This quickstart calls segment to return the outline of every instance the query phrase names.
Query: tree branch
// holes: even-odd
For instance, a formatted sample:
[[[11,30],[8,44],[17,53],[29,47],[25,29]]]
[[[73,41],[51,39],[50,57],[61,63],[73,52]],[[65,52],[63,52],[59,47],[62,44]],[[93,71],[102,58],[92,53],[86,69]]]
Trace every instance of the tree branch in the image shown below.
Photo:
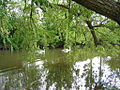
[[[87,8],[96,12],[109,18],[115,21],[120,25],[120,15],[119,17],[120,13],[120,4],[117,2],[113,0],[71,0],[74,1],[79,4]]]

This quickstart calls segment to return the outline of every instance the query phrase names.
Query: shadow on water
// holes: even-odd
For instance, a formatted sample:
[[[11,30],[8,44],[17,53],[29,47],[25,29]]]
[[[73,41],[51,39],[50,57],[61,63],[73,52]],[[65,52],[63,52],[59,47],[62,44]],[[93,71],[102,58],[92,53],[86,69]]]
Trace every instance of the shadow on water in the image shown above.
[[[62,52],[59,48],[54,50],[48,50],[42,55],[37,55],[36,58],[37,58],[35,62],[30,62],[22,60],[23,59],[21,54],[17,53],[13,53],[11,54],[7,52],[0,52],[0,72],[1,70],[0,77],[0,90],[119,90],[120,88],[120,65],[119,67],[120,61],[119,57],[113,57],[111,58],[110,56],[104,57],[95,56],[93,55],[89,57],[88,53],[82,51],[77,50],[67,53]]]

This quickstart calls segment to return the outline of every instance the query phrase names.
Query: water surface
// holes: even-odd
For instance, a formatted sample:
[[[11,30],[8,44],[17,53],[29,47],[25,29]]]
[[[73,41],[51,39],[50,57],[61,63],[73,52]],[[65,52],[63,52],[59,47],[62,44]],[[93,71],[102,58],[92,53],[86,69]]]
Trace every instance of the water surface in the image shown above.
[[[52,50],[48,50],[42,55],[35,55],[36,57],[34,61],[30,62],[31,61],[26,59],[23,57],[28,57],[23,53],[19,52],[15,52],[11,53],[7,51],[0,51],[0,90],[119,90],[120,88],[120,65],[119,67],[120,61],[120,57],[113,57],[111,58],[110,56],[104,57],[94,56],[88,57],[87,53],[83,51],[77,50],[67,53],[62,52],[60,49],[56,49]]]

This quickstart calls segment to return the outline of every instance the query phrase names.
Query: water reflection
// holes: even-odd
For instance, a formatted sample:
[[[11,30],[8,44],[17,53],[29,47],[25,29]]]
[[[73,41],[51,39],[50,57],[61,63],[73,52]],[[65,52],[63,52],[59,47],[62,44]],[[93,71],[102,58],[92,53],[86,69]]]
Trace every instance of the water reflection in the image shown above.
[[[85,61],[81,62],[76,62],[75,66],[74,64],[75,70],[78,71],[74,73],[74,78],[77,78],[77,80],[74,80],[76,84],[74,84],[76,89],[77,86],[80,90],[105,90],[103,89],[108,90],[118,90],[120,87],[120,78],[118,74],[117,76],[115,72],[114,74],[115,71],[111,71],[110,67],[106,64],[104,62],[109,59],[109,57],[107,58],[96,57],[91,60],[89,59]]]
[[[119,90],[120,88],[120,69],[119,64],[120,62],[119,57],[112,58],[108,56],[109,57],[95,57],[91,59],[84,60],[81,58],[79,57],[83,57],[80,52],[76,53],[77,52],[64,53],[60,50],[49,50],[44,54],[46,55],[37,56],[37,58],[36,62],[28,62],[24,61],[21,68],[7,71],[8,72],[4,72],[0,73],[0,90]],[[17,66],[19,64],[14,63],[11,67]],[[2,70],[3,68],[1,67],[0,69]],[[16,59],[15,57],[14,60]],[[22,63],[23,63],[23,62],[19,62]]]
[[[17,68],[21,68],[22,66],[22,62],[20,58],[21,57],[21,53],[14,52],[16,53],[11,53],[7,51],[0,51],[0,72],[3,72]]]

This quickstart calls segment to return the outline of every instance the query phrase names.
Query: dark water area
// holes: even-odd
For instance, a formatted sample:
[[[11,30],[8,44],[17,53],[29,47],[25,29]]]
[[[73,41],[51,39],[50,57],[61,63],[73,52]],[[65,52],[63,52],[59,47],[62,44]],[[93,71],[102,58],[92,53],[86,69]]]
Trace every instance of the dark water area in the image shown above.
[[[11,53],[7,51],[0,51],[0,90],[120,90],[120,55],[119,57],[115,57],[105,56],[107,57],[94,56],[94,55],[88,58],[88,53],[78,50],[73,50],[72,52],[66,53],[63,52],[59,49],[55,49],[53,50],[48,50],[44,53],[40,55],[39,54],[35,55],[35,60],[30,62],[31,61],[24,58],[28,56],[26,55],[22,52],[15,52]]]

